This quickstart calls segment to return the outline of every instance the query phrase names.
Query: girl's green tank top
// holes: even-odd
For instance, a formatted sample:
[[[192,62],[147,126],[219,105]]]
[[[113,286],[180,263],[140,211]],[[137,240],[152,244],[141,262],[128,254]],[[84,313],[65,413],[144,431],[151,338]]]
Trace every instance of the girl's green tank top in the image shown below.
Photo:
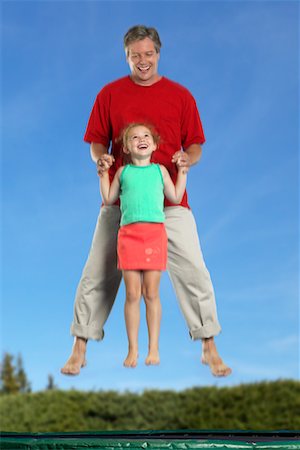
[[[129,164],[124,167],[120,177],[120,183],[121,219],[121,225],[138,222],[153,222],[160,223],[164,222],[165,218],[163,210],[164,206],[164,187],[163,178],[159,164],[151,164],[147,166],[137,166]]]

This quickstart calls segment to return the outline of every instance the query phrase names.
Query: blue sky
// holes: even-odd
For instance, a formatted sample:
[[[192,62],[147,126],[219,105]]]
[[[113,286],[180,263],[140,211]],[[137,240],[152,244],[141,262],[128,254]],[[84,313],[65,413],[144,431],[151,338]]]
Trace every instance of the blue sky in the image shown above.
[[[299,3],[286,1],[212,1],[111,2],[93,1],[3,1],[2,6],[2,214],[2,314],[1,351],[23,356],[25,368],[34,390],[44,389],[51,373],[60,389],[110,389],[140,391],[147,388],[176,389],[208,385],[224,386],[283,378],[299,379],[298,189],[299,51]],[[206,367],[200,365],[200,342],[191,342],[167,275],[163,276],[161,287],[163,314],[161,334],[161,366],[144,367],[147,346],[145,319],[141,323],[139,365],[134,371],[121,367],[127,346],[123,314],[124,290],[122,285],[111,315],[105,327],[106,337],[102,343],[89,342],[88,365],[77,378],[64,377],[59,372],[71,349],[72,339],[69,333],[76,287],[89,249],[100,203],[98,181],[88,148],[82,138],[95,96],[104,84],[128,73],[121,40],[129,27],[139,23],[157,27],[163,43],[160,62],[160,73],[186,86],[196,98],[207,139],[201,162],[189,172],[188,186],[190,203],[196,218],[203,252],[214,284],[222,333],[216,339],[220,353],[233,369],[233,375],[226,379],[213,378]]]

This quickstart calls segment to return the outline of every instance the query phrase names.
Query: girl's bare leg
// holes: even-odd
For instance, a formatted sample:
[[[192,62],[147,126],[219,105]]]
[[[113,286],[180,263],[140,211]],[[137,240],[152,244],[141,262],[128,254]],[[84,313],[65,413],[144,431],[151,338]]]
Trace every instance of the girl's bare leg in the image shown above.
[[[136,367],[137,363],[138,355],[138,334],[140,319],[140,311],[141,289],[141,271],[132,271],[124,270],[123,274],[126,290],[126,298],[124,310],[125,314],[125,320],[128,339],[128,354],[124,362],[124,367]]]
[[[160,360],[159,355],[159,339],[161,316],[161,306],[159,294],[159,286],[161,275],[161,271],[144,271],[143,276],[143,280],[142,291],[146,306],[146,316],[148,328],[149,344],[149,348],[147,357],[145,361],[146,365],[155,365],[159,364]]]

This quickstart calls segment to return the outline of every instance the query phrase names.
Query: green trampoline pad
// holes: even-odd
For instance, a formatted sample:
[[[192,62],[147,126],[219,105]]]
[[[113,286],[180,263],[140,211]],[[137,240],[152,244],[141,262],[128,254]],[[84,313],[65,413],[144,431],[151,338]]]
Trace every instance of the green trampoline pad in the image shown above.
[[[294,431],[269,431],[263,432],[245,431],[208,430],[200,431],[181,430],[183,431],[158,431],[104,432],[60,433],[24,433],[0,432],[0,449],[28,449],[44,450],[85,449],[113,450],[147,449],[163,450],[188,449],[206,450],[211,449],[228,450],[232,449],[239,450],[300,450],[300,432]]]

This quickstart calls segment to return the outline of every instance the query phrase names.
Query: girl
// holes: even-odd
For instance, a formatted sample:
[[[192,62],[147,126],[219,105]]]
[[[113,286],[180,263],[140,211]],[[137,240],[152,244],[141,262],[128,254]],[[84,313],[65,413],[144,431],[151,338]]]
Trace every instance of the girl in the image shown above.
[[[151,125],[140,123],[132,123],[123,131],[123,151],[130,159],[130,164],[120,167],[117,171],[110,186],[108,170],[100,178],[100,189],[104,205],[113,205],[120,196],[121,220],[118,236],[118,268],[122,271],[126,289],[125,318],[128,341],[128,354],[124,362],[125,367],[136,367],[138,356],[138,333],[140,317],[140,300],[143,295],[146,307],[146,316],[149,340],[148,355],[145,361],[147,365],[159,364],[159,336],[161,316],[161,307],[159,295],[159,284],[162,270],[166,270],[167,252],[167,238],[164,223],[164,194],[173,204],[179,204],[182,199],[186,185],[186,171],[179,167],[180,161],[177,162],[178,173],[175,187],[166,168],[158,164],[151,164],[151,155],[156,149],[159,141],[159,137]]]

